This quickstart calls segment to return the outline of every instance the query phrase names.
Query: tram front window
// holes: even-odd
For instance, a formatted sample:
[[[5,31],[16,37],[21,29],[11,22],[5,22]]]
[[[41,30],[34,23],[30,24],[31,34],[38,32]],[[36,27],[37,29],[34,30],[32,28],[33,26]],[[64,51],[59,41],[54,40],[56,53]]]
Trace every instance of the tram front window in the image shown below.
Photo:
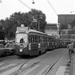
[[[21,33],[17,33],[19,34],[16,34],[16,42],[21,43],[25,43],[23,42],[27,43],[27,34],[23,33],[25,34]]]

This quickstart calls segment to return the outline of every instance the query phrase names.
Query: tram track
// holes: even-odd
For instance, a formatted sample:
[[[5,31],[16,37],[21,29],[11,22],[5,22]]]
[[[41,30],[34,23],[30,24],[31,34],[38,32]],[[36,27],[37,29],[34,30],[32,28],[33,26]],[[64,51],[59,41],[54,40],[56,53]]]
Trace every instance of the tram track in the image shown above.
[[[39,65],[40,68],[42,65],[44,65],[44,63],[47,61],[47,59],[53,58],[52,57],[55,58],[55,56],[54,56],[55,54],[59,54],[61,52],[61,54],[60,55],[65,51],[62,50],[62,52],[60,50],[55,50],[55,51],[47,52],[45,55],[43,54],[43,55],[37,57],[33,57],[32,58],[30,57],[30,58],[26,58],[25,60],[24,58],[21,58],[19,59],[19,58],[17,58],[14,60],[10,62],[10,60],[7,63],[5,66],[4,65],[2,66],[1,64],[1,75],[7,75],[10,74],[11,75],[11,73],[12,73],[12,75],[19,75],[26,72],[26,73],[31,70],[32,68],[37,67]],[[6,67],[7,66],[7,68],[3,69],[3,66]],[[56,60],[52,60],[52,62],[49,62],[51,63]],[[9,65],[13,65],[14,64],[15,66],[9,66]],[[56,58],[60,56],[57,55],[57,57]],[[12,70],[12,72],[8,72]],[[4,61],[4,64],[6,61]],[[43,63],[42,65],[40,64]],[[48,64],[47,65],[49,66]],[[47,69],[46,72],[48,69]],[[16,60],[16,59],[18,59]],[[28,59],[26,60],[26,59]],[[11,58],[10,59],[11,59]],[[45,59],[46,59],[46,60]],[[3,63],[3,62],[2,63]],[[9,66],[9,67],[8,66]]]
[[[47,75],[50,71],[58,62],[66,52],[64,52],[61,56],[50,65],[48,67],[44,72],[41,72],[43,73],[38,75]]]
[[[16,55],[11,56],[1,57],[0,58],[0,62],[3,61],[8,60],[12,58],[13,59],[18,58],[14,56]]]
[[[29,60],[28,61],[23,63],[17,71],[18,72],[13,75],[19,75],[23,73],[24,72],[28,71],[29,70],[40,63],[41,62],[48,58],[50,55],[48,55],[42,59],[39,60],[28,67],[24,69],[22,67],[27,63],[32,60],[34,59]],[[62,53],[62,55],[50,65],[49,66],[43,73],[42,75],[46,75],[52,68],[61,58],[64,54],[66,52]],[[35,59],[37,58],[33,58]]]
[[[17,73],[13,75],[19,75],[21,72],[25,71],[33,67],[41,62],[43,60],[50,56],[46,56],[46,57],[36,62],[31,65],[23,70],[22,68],[28,62],[32,60],[33,60],[33,59],[29,60],[23,63],[18,70]],[[34,59],[36,59],[35,57]],[[22,70],[21,69],[22,69]],[[20,71],[21,70],[21,71]]]
[[[2,61],[0,61],[0,63],[1,65],[0,66],[2,67],[0,68],[0,73],[6,70],[6,65],[8,69],[8,65],[12,65],[12,64],[15,64],[18,65],[21,64],[21,63],[26,62],[28,61],[28,59],[25,59],[25,60],[23,58],[18,58],[14,56],[11,56],[7,58],[2,58]],[[5,68],[3,69],[4,66]],[[11,66],[10,66],[11,67]],[[13,66],[12,67],[13,67]],[[2,69],[1,69],[2,68]]]

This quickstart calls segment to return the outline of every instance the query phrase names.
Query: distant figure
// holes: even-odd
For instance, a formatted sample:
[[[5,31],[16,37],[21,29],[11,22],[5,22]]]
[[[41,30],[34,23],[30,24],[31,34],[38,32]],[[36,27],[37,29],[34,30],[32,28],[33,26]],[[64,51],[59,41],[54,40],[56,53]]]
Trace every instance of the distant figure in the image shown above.
[[[71,59],[71,57],[74,47],[74,42],[70,42],[72,43],[68,44],[67,49],[68,47],[70,59]]]
[[[24,43],[24,39],[22,37],[20,40],[20,43]]]

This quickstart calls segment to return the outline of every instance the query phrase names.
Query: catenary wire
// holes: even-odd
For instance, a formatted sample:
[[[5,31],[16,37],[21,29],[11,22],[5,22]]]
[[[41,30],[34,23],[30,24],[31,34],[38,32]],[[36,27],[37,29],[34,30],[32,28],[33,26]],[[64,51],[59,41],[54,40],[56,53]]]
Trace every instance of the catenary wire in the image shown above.
[[[57,15],[58,15],[56,11],[53,6],[49,0],[46,0],[51,7],[55,13]]]
[[[29,9],[31,10],[31,8],[25,3],[21,0],[17,0]]]

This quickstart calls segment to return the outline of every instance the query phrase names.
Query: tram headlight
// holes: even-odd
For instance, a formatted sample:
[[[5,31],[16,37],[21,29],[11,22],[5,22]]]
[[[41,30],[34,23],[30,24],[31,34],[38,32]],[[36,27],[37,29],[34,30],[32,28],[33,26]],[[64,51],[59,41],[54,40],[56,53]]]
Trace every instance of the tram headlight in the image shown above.
[[[24,51],[22,50],[24,49],[20,49],[20,52]]]
[[[40,43],[38,43],[38,48],[40,48]]]

